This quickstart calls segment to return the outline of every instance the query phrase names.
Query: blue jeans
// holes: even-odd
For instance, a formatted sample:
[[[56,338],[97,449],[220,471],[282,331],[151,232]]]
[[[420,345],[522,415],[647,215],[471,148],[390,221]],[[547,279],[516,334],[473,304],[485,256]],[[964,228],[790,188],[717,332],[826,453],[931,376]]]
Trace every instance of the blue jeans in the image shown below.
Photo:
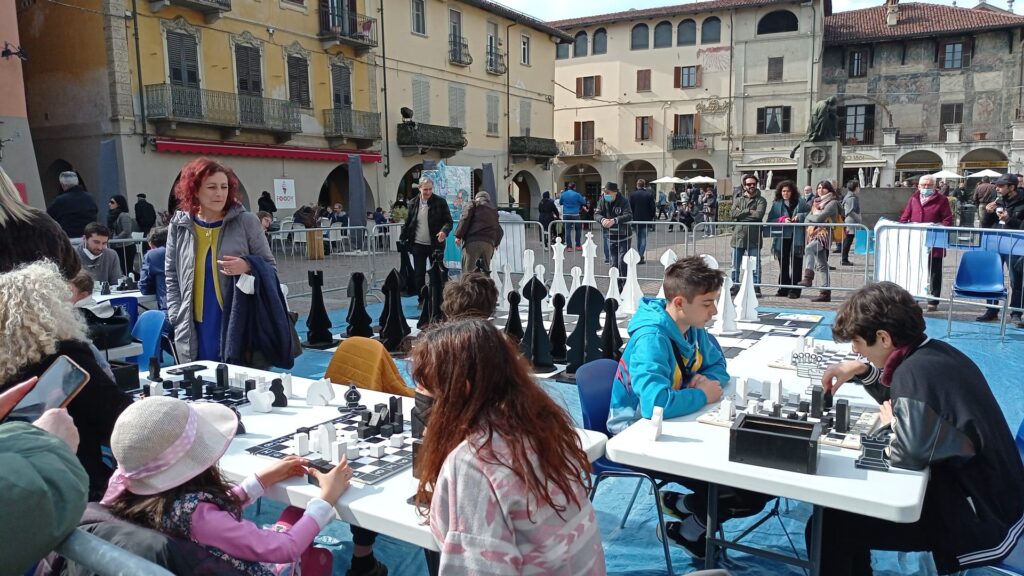
[[[619,275],[619,279],[618,283],[620,289],[624,286],[628,268],[624,260],[624,256],[630,250],[630,237],[619,240],[608,240],[607,234],[605,245],[610,251],[610,259],[613,265],[618,269]]]
[[[607,231],[603,231],[602,234],[604,255],[604,259],[605,263],[611,262],[610,250],[609,245],[609,241]]]
[[[645,255],[647,243],[648,225],[645,224],[637,226],[638,250],[641,260],[641,261],[645,261]]]
[[[582,235],[582,224],[573,224],[565,223],[565,242],[568,248],[583,246],[582,245],[581,239]],[[577,221],[580,219],[579,215],[563,215],[563,220],[570,221]],[[572,242],[573,235],[575,235],[575,243]]]
[[[741,280],[739,276],[743,258],[744,255],[752,257],[756,261],[754,272],[754,281],[755,285],[760,284],[761,280],[761,265],[759,255],[760,249],[757,246],[744,248],[733,248],[733,254],[732,258],[733,262],[732,279],[734,284],[738,284]]]

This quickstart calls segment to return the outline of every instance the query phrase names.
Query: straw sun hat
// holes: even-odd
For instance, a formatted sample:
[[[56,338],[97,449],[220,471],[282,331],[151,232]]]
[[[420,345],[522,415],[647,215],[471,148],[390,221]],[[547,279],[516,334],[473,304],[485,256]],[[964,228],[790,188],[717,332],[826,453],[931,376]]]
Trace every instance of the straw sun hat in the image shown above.
[[[231,409],[216,403],[190,403],[170,397],[152,397],[132,404],[119,417],[114,427],[111,439],[111,448],[119,466],[111,480],[103,503],[114,500],[124,489],[139,495],[154,495],[176,487],[197,476],[218,462],[236,433],[238,420]]]

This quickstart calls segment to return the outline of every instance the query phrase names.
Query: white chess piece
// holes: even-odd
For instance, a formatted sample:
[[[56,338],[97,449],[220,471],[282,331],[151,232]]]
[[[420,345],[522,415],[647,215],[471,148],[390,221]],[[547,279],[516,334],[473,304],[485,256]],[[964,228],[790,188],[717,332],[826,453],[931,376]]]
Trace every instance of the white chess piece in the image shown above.
[[[778,378],[770,382],[771,388],[770,386],[769,398],[772,404],[784,404],[783,397],[783,385],[782,380]]]
[[[316,432],[316,436],[319,449],[318,452],[323,456],[328,456],[332,445],[336,440],[336,430],[333,423],[325,423],[317,427]]]
[[[544,278],[546,270],[542,264],[538,264],[535,268],[535,276],[546,288],[545,278]],[[547,296],[541,301],[541,307],[543,312],[549,312],[553,310],[551,303],[551,293],[549,291]]]
[[[742,266],[742,281],[739,292],[737,293],[735,301],[738,322],[758,322],[758,317],[757,310],[758,306],[758,302],[756,297],[753,278],[754,276],[754,266],[756,266],[756,260],[749,256],[744,256]]]
[[[621,306],[620,311],[625,314],[634,314],[638,309],[643,293],[638,280],[638,274],[637,267],[640,260],[640,256],[638,252],[631,248],[623,258],[627,265],[627,275],[625,284],[621,296]]]
[[[707,266],[712,269],[717,270],[719,269],[719,264],[717,260],[713,256],[706,254],[702,254],[701,257],[704,261]]]
[[[518,291],[522,294],[527,283],[533,278],[534,274],[535,252],[531,249],[526,249],[523,253],[523,261],[522,259],[524,273],[518,285]]]
[[[292,375],[288,373],[283,374],[281,379],[282,383],[283,391],[286,397],[290,398],[293,397],[293,390]]]
[[[736,396],[738,405],[746,405],[746,400],[749,380],[744,377],[736,377]]]
[[[584,264],[582,285],[590,286],[597,288],[595,276],[595,263],[597,251],[597,246],[593,239],[593,232],[587,232],[585,241],[583,245]]]
[[[264,413],[270,413],[272,410],[272,404],[274,400],[274,396],[272,392],[266,391],[262,391],[254,389],[247,393],[247,398],[253,411]]]
[[[309,435],[305,433],[296,433],[294,436],[294,449],[297,456],[304,456],[310,453],[310,442]]]
[[[667,249],[659,259],[665,270],[679,259],[676,253],[671,249]],[[664,284],[664,280],[657,297],[661,299],[665,299]]]
[[[581,285],[581,280],[582,270],[578,267],[573,267],[570,272],[572,283],[569,292],[569,298]]]
[[[537,264],[534,269],[535,272],[534,275],[540,282],[546,286],[545,278],[544,278],[546,271],[545,267],[541,264]]]
[[[552,245],[552,257],[554,262],[553,275],[550,292],[552,297],[557,294],[562,294],[568,301],[569,292],[565,282],[564,273],[564,262],[565,256],[564,254],[566,247],[562,242],[561,236]]]
[[[730,294],[732,284],[730,274],[726,273],[717,304],[718,314],[715,316],[713,325],[709,332],[717,336],[732,336],[740,334],[736,322],[736,312],[733,301]]]
[[[514,289],[509,265],[506,262],[503,266],[504,279],[502,287],[501,296],[499,299],[499,309],[503,311],[509,311],[508,296]]]
[[[618,269],[613,267],[609,269],[608,273],[609,279],[609,286],[604,299],[614,299],[620,302],[621,306],[621,296],[618,284]]]
[[[312,406],[325,406],[329,404],[330,400],[334,398],[333,386],[329,380],[324,379],[311,383],[307,391],[306,400],[307,405]]]
[[[498,271],[497,266],[492,266],[491,269],[490,276],[495,285],[497,294],[499,295],[499,299],[500,301],[500,296],[503,292],[503,284],[500,275]],[[500,302],[498,302],[498,306],[500,310]]]
[[[650,421],[652,426],[651,435],[650,440],[656,442],[659,438],[662,431],[662,427],[664,414],[664,408],[660,406],[654,406],[652,413],[652,417]]]
[[[331,463],[336,464],[340,463],[341,459],[347,455],[348,443],[344,441],[337,441],[332,443],[330,449],[329,458]]]
[[[356,443],[350,443],[347,448],[347,452],[346,456],[349,462],[352,462],[359,459],[361,455],[359,447]]]
[[[719,406],[718,412],[716,420],[720,422],[729,422],[734,416],[734,411],[735,409],[733,401],[727,398],[722,400]]]

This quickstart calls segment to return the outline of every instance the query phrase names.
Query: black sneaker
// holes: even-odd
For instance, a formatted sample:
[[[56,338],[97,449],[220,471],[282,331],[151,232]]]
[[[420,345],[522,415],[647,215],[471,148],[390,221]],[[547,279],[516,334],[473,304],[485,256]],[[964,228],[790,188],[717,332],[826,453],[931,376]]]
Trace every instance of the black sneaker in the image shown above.
[[[842,266],[855,266],[856,264],[848,260],[844,260],[840,262]]]
[[[975,318],[975,321],[982,322],[990,322],[994,321],[998,319],[998,313],[991,311],[987,311],[983,314]]]
[[[665,522],[665,530],[668,535],[669,543],[682,549],[688,554],[696,560],[701,561],[705,560],[706,542],[706,534],[702,533],[697,540],[693,541],[685,539],[680,531],[682,522]],[[662,527],[658,526],[657,535],[659,541],[663,541]]]
[[[388,567],[375,558],[371,558],[373,562],[371,567],[358,570],[351,568],[346,572],[346,576],[387,576],[388,572]]]

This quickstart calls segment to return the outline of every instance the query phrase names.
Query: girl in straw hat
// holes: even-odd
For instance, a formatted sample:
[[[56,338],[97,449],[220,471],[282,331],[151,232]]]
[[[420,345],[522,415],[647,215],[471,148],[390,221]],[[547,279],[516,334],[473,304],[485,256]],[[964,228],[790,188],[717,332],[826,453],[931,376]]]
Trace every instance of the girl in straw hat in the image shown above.
[[[313,538],[335,517],[334,505],[349,484],[353,472],[344,458],[331,472],[325,473],[306,467],[308,461],[296,457],[283,460],[246,479],[239,486],[231,486],[220,473],[217,463],[235,435],[238,423],[233,410],[216,403],[189,403],[169,397],[154,397],[135,403],[122,413],[113,430],[111,448],[119,466],[111,479],[101,504],[109,507],[112,513],[130,522],[199,544],[243,573],[255,576],[269,576],[292,573],[296,563],[300,563],[304,575],[332,574],[330,551],[312,547]],[[301,517],[297,508],[286,508],[276,530],[264,530],[241,518],[242,508],[262,495],[265,489],[281,481],[308,473],[316,477],[321,488],[320,497],[312,499]]]

